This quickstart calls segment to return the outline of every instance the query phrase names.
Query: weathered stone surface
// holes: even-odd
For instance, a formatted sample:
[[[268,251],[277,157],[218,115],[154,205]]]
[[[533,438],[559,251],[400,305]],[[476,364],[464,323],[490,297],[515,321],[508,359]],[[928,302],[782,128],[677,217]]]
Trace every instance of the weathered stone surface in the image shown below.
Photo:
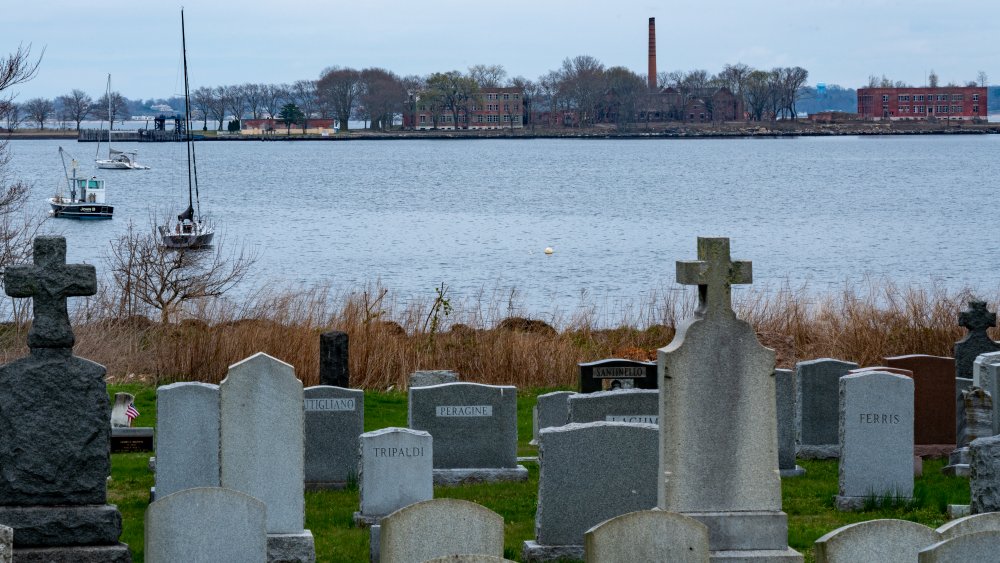
[[[6,526],[0,526],[0,563],[12,563],[13,537],[13,529]]]
[[[949,456],[949,465],[943,468],[942,472],[948,475],[968,476],[970,471],[969,465],[969,450],[968,445],[976,438],[992,436],[992,397],[984,389],[972,387],[962,392],[959,412],[962,416],[958,419],[958,447]]]
[[[487,555],[473,555],[466,554],[462,555],[455,555],[439,557],[428,560],[422,563],[514,563],[513,561],[502,557]]]
[[[585,562],[590,563],[634,563],[646,561],[667,561],[679,563],[706,563],[709,559],[709,545],[708,528],[697,520],[675,513],[656,510],[646,510],[625,514],[605,521],[589,529],[585,535]]]
[[[157,470],[155,474],[155,485],[158,496],[163,497],[184,489],[198,487],[220,487],[219,439],[220,433],[220,398],[218,385],[195,382],[182,382],[159,387],[157,391],[157,431],[156,436]]]
[[[971,514],[977,514],[1000,511],[1000,436],[993,436],[974,440],[970,445],[970,478],[971,500]]]
[[[543,428],[562,426],[569,422],[569,410],[568,399],[576,393],[569,391],[557,391],[537,396],[536,402],[537,418],[537,425],[535,433],[535,439],[539,438],[537,432]]]
[[[110,471],[110,408],[104,380],[105,370],[103,366],[71,355],[70,349],[35,348],[30,355],[0,368],[0,459],[3,477],[0,481],[0,505],[35,505],[102,504],[106,498],[106,478]]]
[[[127,393],[116,393],[112,408],[110,421],[112,428],[121,427],[126,428],[131,426],[131,421],[126,414],[128,407],[133,404],[135,399],[134,395]]]
[[[778,446],[778,462],[779,472],[782,477],[789,477],[801,475],[805,473],[804,469],[796,465],[796,449],[795,438],[796,434],[795,399],[795,376],[793,370],[783,369],[775,369],[775,384]]]
[[[1000,532],[994,531],[984,531],[955,537],[932,545],[920,551],[918,555],[918,563],[941,563],[998,561],[997,547],[1000,543]]]
[[[588,529],[610,518],[631,512],[651,509],[656,505],[658,428],[654,425],[613,422],[592,422],[581,424],[573,423],[559,427],[545,428],[540,433],[539,460],[540,466],[538,502],[535,520],[536,542],[541,545],[583,545],[584,535]]]
[[[870,371],[846,375],[840,379],[840,438],[841,452],[839,468],[839,493],[836,506],[842,510],[861,508],[866,498],[890,496],[905,498],[912,497],[914,476],[913,457],[913,380],[905,376],[883,372]]]
[[[655,362],[645,362],[623,359],[606,359],[578,364],[579,374],[579,392],[584,393],[590,393],[605,390],[605,381],[609,389],[657,389],[657,367]]]
[[[985,531],[1000,531],[1000,512],[991,512],[987,513],[970,515],[953,520],[943,525],[936,530],[942,540],[967,534]]]
[[[385,428],[362,434],[360,438],[360,516],[377,519],[408,505],[433,498],[433,439],[427,432],[401,428]]]
[[[450,383],[454,383],[459,381],[458,373],[450,370],[423,370],[410,373],[408,384],[409,387],[429,386]]]
[[[86,546],[64,547],[30,548],[16,550],[16,563],[131,563],[132,559],[127,545],[118,543],[110,546]]]
[[[914,384],[914,443],[919,445],[934,444],[952,444],[956,443],[955,363],[953,358],[924,355],[919,354],[885,358],[886,365],[911,371]]]
[[[659,402],[659,390],[625,389],[622,390],[575,394],[567,398],[569,423],[586,423],[599,421],[640,423],[647,424],[658,424]]]
[[[145,561],[152,563],[173,563],[183,561],[209,561],[223,563],[266,562],[267,558],[267,537],[265,528],[266,508],[263,502],[238,491],[216,487],[187,488],[163,497],[149,505],[145,517]]]
[[[314,386],[304,389],[305,429],[305,479],[307,484],[343,484],[357,476],[359,439],[364,430],[364,391],[328,386]]]
[[[228,376],[220,383],[220,457],[222,486],[243,492],[264,502],[267,507],[267,530],[269,534],[297,533],[303,531],[304,511],[304,420],[302,384],[295,376],[293,367],[262,352],[229,367]]]
[[[319,379],[320,385],[350,388],[349,363],[349,337],[346,332],[336,331],[331,331],[320,334],[320,366]]]
[[[420,563],[433,558],[458,554],[479,554],[503,557],[503,517],[479,505],[467,501],[455,499],[434,499],[413,504],[396,511],[380,521],[380,561],[398,563]]]
[[[939,541],[936,531],[924,525],[908,521],[893,519],[878,519],[846,525],[830,532],[817,540],[814,545],[814,551],[817,563],[855,563],[865,561],[876,561],[880,563],[911,563],[916,560],[919,551]]]
[[[838,409],[839,378],[858,367],[856,363],[827,358],[796,363],[796,429],[798,433],[796,441],[800,457],[811,458],[821,458],[836,457],[837,453],[839,416]]]
[[[288,534],[267,534],[267,563],[315,563],[315,543],[312,534],[308,529],[301,532]]]
[[[496,386],[471,383],[449,383],[437,385],[409,388],[408,426],[412,429],[427,431],[433,436],[433,444],[434,469],[492,468],[517,467],[517,389],[512,386]]]
[[[991,416],[992,435],[1000,434],[1000,402],[1000,358],[1000,352],[981,354],[975,359],[973,367],[973,386],[982,388],[988,392],[994,400]]]
[[[968,303],[968,310],[959,313],[959,325],[969,330],[960,340],[955,343],[954,350],[956,377],[968,378],[973,377],[973,364],[977,357],[985,353],[1000,352],[1000,343],[994,342],[988,335],[987,330],[995,326],[997,321],[996,313],[988,311],[986,302],[973,300]]]
[[[11,527],[15,534],[15,546],[19,549],[23,547],[40,547],[117,544],[122,528],[122,517],[114,505],[88,505],[86,506],[0,506],[0,524]]]
[[[755,535],[777,538],[775,544],[748,554],[716,554],[724,558],[782,557],[801,561],[801,556],[788,548],[786,520],[773,518],[782,514],[778,463],[774,369],[775,353],[760,344],[751,325],[737,318],[731,306],[731,283],[751,283],[751,263],[730,260],[728,238],[698,238],[698,261],[677,263],[677,282],[698,285],[699,305],[693,317],[681,323],[671,344],[657,352],[660,374],[660,448],[658,508],[693,516],[708,525],[711,550],[723,549],[705,518],[721,521],[730,520],[752,529]]]
[[[454,469],[433,469],[433,475],[434,485],[457,485],[475,483],[513,482],[527,480],[529,476],[528,470],[522,464],[512,468],[476,468]]]

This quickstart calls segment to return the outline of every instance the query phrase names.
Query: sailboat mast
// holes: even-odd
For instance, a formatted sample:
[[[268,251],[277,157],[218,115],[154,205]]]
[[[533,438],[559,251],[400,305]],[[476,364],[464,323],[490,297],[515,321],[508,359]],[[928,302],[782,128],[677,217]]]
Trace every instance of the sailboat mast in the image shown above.
[[[189,208],[193,209],[193,171],[192,167],[193,159],[193,147],[190,129],[191,122],[190,99],[187,62],[186,53],[186,40],[184,18],[184,12],[182,7],[181,13],[182,27],[182,46],[184,77],[185,101],[185,137],[187,150],[189,195]]]
[[[107,91],[106,95],[108,103],[109,134],[108,137],[108,148],[109,154],[108,158],[111,159],[112,155],[111,140],[113,127],[112,106],[111,83],[111,76],[109,72],[107,83]]]

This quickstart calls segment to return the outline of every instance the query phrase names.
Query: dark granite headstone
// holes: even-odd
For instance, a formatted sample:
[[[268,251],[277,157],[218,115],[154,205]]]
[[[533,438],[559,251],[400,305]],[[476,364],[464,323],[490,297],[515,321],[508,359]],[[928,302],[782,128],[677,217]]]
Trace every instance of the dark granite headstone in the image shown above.
[[[625,380],[631,380],[633,388],[644,389],[658,389],[657,366],[655,362],[645,362],[623,359],[606,359],[587,363],[579,363],[579,392],[588,393],[606,390],[603,384],[605,380],[609,381],[609,389],[622,388]]]
[[[349,388],[349,338],[347,333],[338,331],[331,331],[320,334],[320,372],[319,377],[320,385]]]
[[[968,310],[959,313],[959,325],[967,329],[968,333],[960,340],[955,343],[954,350],[956,377],[965,378],[972,378],[974,361],[980,354],[1000,351],[1000,344],[992,340],[987,333],[988,329],[995,326],[997,321],[996,313],[988,311],[985,301],[970,301]]]
[[[950,445],[956,443],[955,359],[951,358],[917,354],[885,358],[886,366],[911,371],[914,382],[914,439],[916,445]]]
[[[67,310],[66,297],[92,295],[96,292],[96,273],[93,265],[66,265],[66,240],[62,237],[36,237],[33,243],[34,264],[9,266],[4,274],[5,292],[12,297],[32,297],[35,317],[28,335],[29,356],[0,367],[0,481],[0,524],[13,528],[16,539],[15,559],[36,560],[120,562],[132,560],[126,546],[118,542],[122,519],[116,507],[106,504],[106,480],[110,472],[110,406],[104,379],[105,367],[72,355],[74,339]]]

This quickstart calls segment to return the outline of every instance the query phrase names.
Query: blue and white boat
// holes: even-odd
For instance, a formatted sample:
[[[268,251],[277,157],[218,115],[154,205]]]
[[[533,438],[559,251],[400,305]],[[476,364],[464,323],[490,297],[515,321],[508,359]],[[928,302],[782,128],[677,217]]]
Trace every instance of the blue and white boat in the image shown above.
[[[69,189],[69,197],[64,196],[61,192],[48,200],[51,207],[51,213],[54,217],[84,220],[99,220],[112,219],[115,208],[107,203],[105,181],[94,176],[90,178],[77,176],[77,163],[75,159],[71,160],[72,166],[72,176],[66,169],[64,150],[59,146],[59,152],[66,175],[67,185]]]

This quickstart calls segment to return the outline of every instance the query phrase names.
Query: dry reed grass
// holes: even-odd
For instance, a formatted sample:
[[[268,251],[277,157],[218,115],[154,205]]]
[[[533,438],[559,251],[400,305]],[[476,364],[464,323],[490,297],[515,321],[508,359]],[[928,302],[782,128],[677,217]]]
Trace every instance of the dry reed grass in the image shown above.
[[[458,371],[464,380],[537,388],[575,385],[576,363],[609,357],[655,359],[656,349],[671,342],[677,322],[692,315],[695,292],[670,290],[651,293],[643,303],[606,310],[586,305],[571,317],[529,321],[511,314],[516,294],[482,294],[454,304],[446,316],[439,300],[401,302],[376,283],[353,292],[336,295],[324,288],[276,294],[255,294],[239,305],[223,301],[208,302],[186,312],[180,323],[161,326],[144,316],[120,314],[115,296],[98,295],[75,313],[76,354],[106,365],[112,382],[143,381],[153,384],[189,380],[219,382],[230,365],[256,352],[265,352],[293,365],[306,386],[318,383],[319,333],[337,329],[349,333],[351,385],[370,389],[403,388],[408,374],[416,369],[449,369]],[[776,349],[779,367],[791,367],[799,360],[834,357],[877,366],[885,356],[913,353],[948,355],[965,330],[957,326],[957,316],[973,295],[968,290],[949,292],[942,289],[901,288],[885,280],[869,280],[861,284],[847,285],[838,294],[815,297],[804,289],[754,290],[736,292],[733,303],[738,315],[753,325],[764,345]],[[0,333],[0,351],[8,360],[25,354],[24,328],[12,324]]]

